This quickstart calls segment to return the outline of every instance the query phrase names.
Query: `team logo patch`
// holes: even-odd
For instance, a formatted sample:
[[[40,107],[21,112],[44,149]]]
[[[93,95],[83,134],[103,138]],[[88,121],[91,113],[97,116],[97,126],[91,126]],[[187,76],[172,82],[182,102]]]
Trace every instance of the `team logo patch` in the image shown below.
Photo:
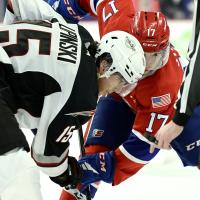
[[[153,97],[151,99],[152,103],[152,107],[154,108],[163,107],[169,105],[171,103],[171,99],[170,94],[165,94],[165,95]]]
[[[135,45],[136,47],[135,41],[132,40],[128,37],[126,37],[126,42],[125,40],[126,47],[132,49],[130,50],[135,51]]]
[[[102,137],[104,133],[104,130],[96,129],[94,129],[93,132],[93,137]]]

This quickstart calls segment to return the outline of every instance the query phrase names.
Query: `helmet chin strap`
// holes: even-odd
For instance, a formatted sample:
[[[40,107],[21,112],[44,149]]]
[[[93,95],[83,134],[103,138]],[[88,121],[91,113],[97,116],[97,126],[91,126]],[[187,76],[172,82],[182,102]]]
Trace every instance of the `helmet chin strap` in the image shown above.
[[[137,85],[137,83],[133,84],[130,84],[121,88],[122,89],[118,92],[115,93],[117,93],[121,96],[124,97],[128,95]]]
[[[146,71],[142,77],[142,79],[143,79],[154,74],[157,70],[148,70],[150,71]]]
[[[97,73],[97,79],[100,79],[101,76],[100,73]]]
[[[145,71],[143,77],[142,75],[142,79],[143,79],[154,74],[156,71],[160,69],[166,65],[167,61],[165,61],[165,62],[161,64],[163,65],[158,68],[154,70],[149,70]]]
[[[102,74],[98,73],[97,74],[98,79],[103,78],[109,78],[111,76],[107,76],[105,73],[101,75]]]

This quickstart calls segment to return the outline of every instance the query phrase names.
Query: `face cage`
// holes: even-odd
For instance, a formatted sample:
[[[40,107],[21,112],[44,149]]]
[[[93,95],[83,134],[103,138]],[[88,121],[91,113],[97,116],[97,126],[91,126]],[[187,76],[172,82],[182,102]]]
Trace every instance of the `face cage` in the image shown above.
[[[166,48],[158,52],[145,52],[146,66],[147,66],[146,69],[145,73],[149,72],[150,71],[155,71],[163,67],[168,61],[170,49],[170,45],[168,44]]]

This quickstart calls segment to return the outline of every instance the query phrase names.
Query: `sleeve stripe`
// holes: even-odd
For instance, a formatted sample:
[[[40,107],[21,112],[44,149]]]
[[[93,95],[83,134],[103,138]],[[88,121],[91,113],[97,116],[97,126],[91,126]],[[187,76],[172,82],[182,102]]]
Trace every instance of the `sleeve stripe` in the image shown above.
[[[141,164],[147,164],[150,162],[148,161],[142,160],[137,158],[129,153],[123,145],[120,145],[119,149],[121,152],[125,157],[133,162]],[[134,129],[132,129],[133,134],[137,137],[139,138],[139,140],[143,141],[149,144],[151,144],[151,142],[148,142],[150,141],[146,139],[141,133]]]
[[[122,154],[128,159],[136,163],[144,164],[148,164],[150,162],[148,161],[141,160],[135,157],[126,151],[126,149],[121,145],[119,148]]]
[[[59,158],[55,156],[47,156],[37,155],[31,148],[31,155],[33,159],[44,173],[50,175],[48,176],[54,177],[59,175],[65,172],[68,166],[68,152],[69,148],[67,148],[67,149]]]
[[[90,0],[90,6],[92,11],[96,16],[97,14],[97,8],[99,4],[103,1],[105,0]]]
[[[42,167],[38,166],[41,171],[51,177],[55,177],[60,175],[64,173],[68,167],[68,159],[64,159],[66,160],[60,165],[56,167]]]
[[[97,14],[96,9],[95,0],[90,0],[90,7],[92,11],[96,16]]]

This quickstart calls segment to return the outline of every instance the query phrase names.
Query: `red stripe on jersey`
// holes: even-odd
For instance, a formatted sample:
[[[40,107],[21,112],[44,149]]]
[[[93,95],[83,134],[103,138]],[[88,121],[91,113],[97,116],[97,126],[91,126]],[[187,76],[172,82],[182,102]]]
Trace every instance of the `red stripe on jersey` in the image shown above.
[[[110,150],[110,149],[102,145],[90,145],[85,147],[85,151],[87,155],[97,153],[108,151]]]
[[[115,160],[116,160],[115,171],[112,185],[117,185],[124,181],[125,180],[138,172],[145,164],[137,163],[130,160],[125,157],[121,152],[119,148],[114,152]]]
[[[80,7],[81,8],[86,12],[91,14],[89,15],[96,16],[94,12],[92,10],[90,3],[91,0],[78,0],[78,3]]]

